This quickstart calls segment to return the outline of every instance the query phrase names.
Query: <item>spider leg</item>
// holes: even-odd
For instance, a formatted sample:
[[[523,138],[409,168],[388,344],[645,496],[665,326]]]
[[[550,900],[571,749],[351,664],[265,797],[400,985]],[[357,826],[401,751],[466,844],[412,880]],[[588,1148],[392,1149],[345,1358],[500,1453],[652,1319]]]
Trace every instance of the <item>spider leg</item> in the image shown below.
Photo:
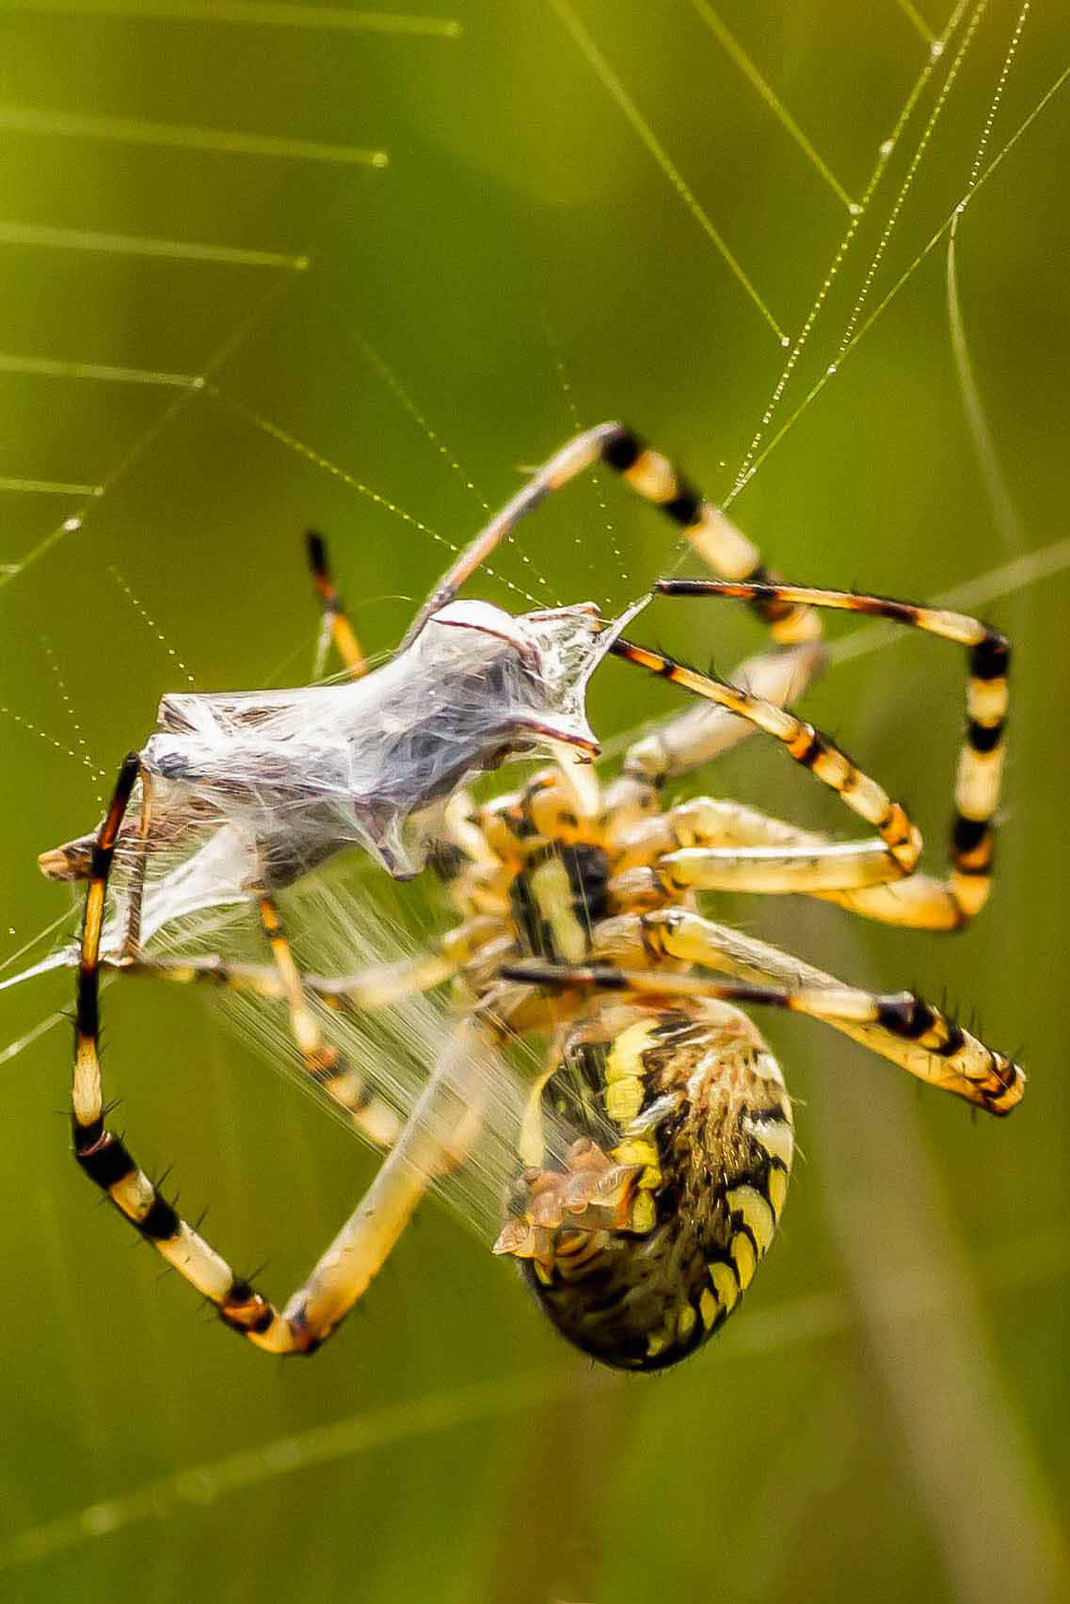
[[[825,835],[803,829],[745,805],[702,797],[678,804],[628,833],[621,844],[620,871],[610,883],[610,893],[617,901],[660,905],[666,891],[715,890],[771,894],[805,893],[885,923],[945,932],[960,927],[961,914],[945,886],[927,874],[915,873],[903,878],[892,872],[878,841],[836,843]]]
[[[713,979],[708,976],[648,970],[621,969],[611,964],[569,965],[538,959],[528,959],[503,965],[501,973],[508,980],[541,987],[604,990],[651,997],[698,997],[751,1005],[769,1006],[834,1023],[878,1023],[885,1015],[907,1023],[914,1000],[910,993],[877,994],[839,984],[791,988],[733,979]]]
[[[441,954],[425,953],[390,964],[379,965],[341,977],[327,977],[304,973],[300,976],[304,991],[325,1007],[337,1013],[369,1012],[394,1005],[404,997],[428,990],[450,979],[457,966]],[[270,1000],[288,999],[288,993],[277,966],[232,962],[217,955],[199,954],[188,957],[139,958],[131,961],[123,959],[116,964],[124,974],[140,978],[161,979],[176,984],[201,984]]]
[[[358,679],[367,672],[367,663],[363,650],[350,622],[344,604],[335,587],[328,559],[326,543],[322,535],[310,530],[306,536],[308,560],[315,587],[323,613],[325,640],[332,641],[351,679]]]
[[[256,897],[260,919],[288,1007],[292,1031],[306,1074],[337,1102],[348,1110],[356,1126],[374,1143],[387,1148],[395,1141],[400,1127],[398,1117],[390,1105],[378,1096],[337,1046],[325,1042],[319,1022],[311,1006],[275,901],[266,891]]]
[[[461,587],[523,519],[548,497],[599,461],[617,473],[639,496],[661,509],[717,573],[729,578],[770,579],[756,547],[712,504],[705,500],[666,458],[650,448],[629,429],[617,422],[607,422],[577,435],[549,459],[470,542],[443,577],[416,616],[399,649],[409,646],[433,614],[452,601]],[[820,635],[820,622],[807,607],[798,608],[778,600],[756,602],[756,609],[781,644],[813,639]]]
[[[462,923],[439,942],[437,951],[418,953],[391,963],[370,966],[347,975],[330,977],[306,973],[299,975],[305,991],[325,1007],[337,1013],[366,1013],[391,1006],[408,996],[431,989],[451,979],[458,970],[508,932],[508,926],[500,919],[478,916]],[[208,953],[180,957],[151,957],[113,961],[115,966],[130,976],[165,980],[175,984],[205,984],[274,1000],[289,996],[278,966],[233,962]]]
[[[781,742],[791,757],[839,796],[845,805],[875,829],[884,845],[890,873],[905,877],[913,872],[922,848],[921,835],[900,804],[894,802],[875,780],[858,768],[832,740],[790,712],[742,688],[697,672],[656,651],[618,638],[611,648],[613,654],[723,707]]]
[[[425,1192],[430,1175],[463,1159],[464,1145],[471,1141],[472,1105],[484,1039],[474,1021],[466,1021],[454,1035],[391,1155],[385,1160],[366,1196],[282,1312],[233,1272],[225,1260],[164,1199],[119,1138],[104,1126],[104,1104],[99,1055],[99,996],[100,942],[108,882],[118,833],[138,773],[136,753],[125,761],[95,847],[85,904],[79,960],[71,1123],[77,1162],[137,1231],[192,1285],[215,1306],[224,1322],[263,1350],[279,1354],[310,1353],[326,1339],[375,1278]]]
[[[987,1046],[929,1002],[907,992],[888,998],[850,988],[834,977],[777,948],[680,908],[604,920],[594,931],[591,960],[640,967],[668,959],[712,969],[760,987],[770,986],[810,994],[832,988],[832,1007],[819,1015],[825,1022],[929,1084],[948,1091],[993,1114],[1007,1114],[1022,1099],[1025,1074],[1011,1059]],[[868,997],[873,1008],[871,1014],[843,1012],[837,1017],[837,997],[847,993],[853,998]],[[688,989],[702,988],[703,977],[670,975],[663,980],[653,972],[648,983],[652,990],[684,981]]]
[[[656,587],[666,594],[719,596],[770,603],[779,598],[786,605],[833,609],[880,617],[965,646],[970,651],[966,733],[960,753],[954,791],[955,812],[950,841],[951,872],[920,901],[928,924],[941,903],[955,914],[948,927],[964,924],[981,910],[990,892],[994,841],[994,815],[999,802],[1004,752],[1004,737],[1008,699],[1009,643],[1002,634],[970,616],[877,596],[772,583],[663,580]]]
[[[712,762],[754,733],[754,727],[723,708],[701,703],[663,721],[627,748],[614,799],[628,781],[657,789],[668,781]],[[736,667],[732,683],[777,706],[792,704],[806,690],[820,672],[824,661],[824,645],[816,639],[758,654]]]

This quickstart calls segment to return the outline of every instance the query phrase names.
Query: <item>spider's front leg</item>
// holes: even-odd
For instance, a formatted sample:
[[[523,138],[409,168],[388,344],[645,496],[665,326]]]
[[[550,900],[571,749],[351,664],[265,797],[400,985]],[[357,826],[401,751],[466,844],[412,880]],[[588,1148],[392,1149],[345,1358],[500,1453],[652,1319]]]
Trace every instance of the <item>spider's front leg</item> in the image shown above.
[[[477,1105],[485,1042],[479,1023],[468,1020],[453,1036],[399,1140],[366,1195],[307,1279],[281,1311],[236,1274],[222,1257],[164,1199],[118,1136],[106,1128],[99,1054],[100,944],[109,877],[120,827],[139,771],[136,753],[125,761],[94,850],[86,897],[79,958],[72,1105],[73,1143],[78,1164],[137,1231],[193,1286],[216,1307],[223,1321],[258,1347],[279,1354],[310,1353],[328,1337],[373,1281],[424,1195],[430,1175],[452,1166],[471,1138],[472,1108]]]
[[[693,670],[660,652],[619,638],[610,647],[614,655],[687,690],[724,709],[780,742],[792,759],[840,797],[845,806],[875,829],[883,846],[888,879],[912,874],[921,852],[922,837],[902,806],[893,800],[878,782],[856,765],[828,736],[787,710],[743,688]],[[856,847],[865,850],[869,844],[857,842]]]
[[[917,875],[917,884],[904,883],[901,898],[867,897],[864,873],[813,889],[860,891],[846,905],[894,923],[938,929],[957,929],[977,915],[987,900],[991,886],[995,831],[994,820],[1000,797],[1008,704],[1009,642],[997,630],[967,615],[871,595],[766,582],[730,582],[666,579],[656,586],[663,594],[731,598],[797,607],[824,608],[883,618],[966,647],[969,653],[966,733],[960,752],[954,791],[955,812],[950,841],[951,871],[943,881]],[[741,885],[740,889],[782,889]]]
[[[726,891],[749,894],[805,894],[886,923],[942,931],[958,928],[961,918],[946,889],[934,877],[916,872],[904,878],[889,858],[880,839],[844,843],[766,814],[754,807],[700,796],[677,804],[625,832],[621,838],[617,872],[610,883],[610,893],[620,905],[659,907],[689,891]]]
[[[771,580],[756,548],[719,509],[700,495],[673,464],[620,422],[610,421],[581,432],[550,457],[474,537],[451,566],[417,614],[399,649],[409,646],[433,614],[453,600],[464,583],[489,558],[505,538],[551,494],[557,492],[599,462],[619,475],[631,489],[666,515],[716,573],[730,579]],[[779,600],[756,602],[755,608],[777,641],[786,645],[820,637],[820,621],[807,607],[796,607]]]

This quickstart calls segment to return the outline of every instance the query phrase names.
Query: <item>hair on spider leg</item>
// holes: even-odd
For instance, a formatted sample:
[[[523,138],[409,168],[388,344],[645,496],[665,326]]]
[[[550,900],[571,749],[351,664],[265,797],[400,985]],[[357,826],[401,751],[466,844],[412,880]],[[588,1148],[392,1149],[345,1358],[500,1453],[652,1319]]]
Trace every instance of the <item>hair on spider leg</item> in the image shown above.
[[[164,1184],[174,1168],[174,1161],[172,1161],[156,1174],[150,1174],[148,1178],[156,1190],[159,1190]],[[177,1202],[178,1193],[172,1201],[173,1203]]]

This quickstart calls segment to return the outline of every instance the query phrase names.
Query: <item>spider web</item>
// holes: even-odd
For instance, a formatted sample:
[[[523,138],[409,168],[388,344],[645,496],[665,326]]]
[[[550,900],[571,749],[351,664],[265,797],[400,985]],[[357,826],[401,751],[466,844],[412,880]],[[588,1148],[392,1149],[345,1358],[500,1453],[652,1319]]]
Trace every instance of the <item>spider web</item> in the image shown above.
[[[604,248],[626,213],[585,231],[580,210],[554,211],[536,185],[516,182],[517,149],[487,155],[459,187],[469,220],[481,205],[508,213],[486,246],[507,264],[482,306],[459,295],[468,257],[438,273],[440,209],[403,229],[392,254],[377,243],[418,194],[421,157],[437,177],[476,159],[460,133],[446,155],[416,138],[401,173],[388,133],[407,126],[417,90],[444,117],[441,52],[478,52],[469,17],[372,17],[324,6],[57,3],[4,15],[31,46],[41,11],[138,58],[139,28],[180,28],[191,56],[228,28],[298,35],[317,65],[338,40],[373,39],[380,70],[412,75],[399,98],[333,124],[282,118],[236,127],[171,93],[170,106],[109,108],[71,86],[42,93],[55,62],[41,45],[34,104],[25,90],[0,115],[21,154],[48,142],[58,170],[130,163],[110,204],[71,206],[61,189],[19,196],[0,238],[33,285],[30,312],[0,363],[18,417],[0,491],[11,506],[0,581],[10,655],[0,691],[20,763],[9,807],[21,856],[90,824],[121,744],[143,729],[157,690],[303,680],[313,662],[313,612],[293,607],[302,577],[287,544],[305,520],[336,528],[336,562],[372,648],[386,649],[449,556],[528,465],[571,429],[623,408],[753,529],[753,512],[773,560],[786,569],[776,507],[761,498],[820,446],[824,406],[857,366],[889,359],[880,333],[896,315],[907,339],[926,334],[931,302],[901,305],[946,264],[949,349],[987,497],[991,539],[956,548],[932,577],[962,605],[983,606],[1070,566],[1067,541],[1027,550],[971,355],[959,274],[993,239],[988,194],[1013,192],[1046,119],[1065,114],[1065,71],[1044,43],[1052,24],[1036,7],[959,2],[938,26],[899,0],[898,80],[857,127],[857,142],[824,150],[817,132],[836,108],[830,84],[863,65],[858,42],[831,36],[824,89],[792,90],[792,74],[737,12],[690,0],[688,47],[704,54],[689,117],[663,116],[659,100],[683,65],[677,40],[619,39],[608,7],[549,0],[544,12],[559,30],[559,79],[587,105],[597,157],[612,151],[667,242],[645,335],[625,287],[615,294]],[[616,606],[673,565],[664,532],[598,480],[502,553],[482,588],[512,609],[585,595]],[[372,921],[326,888],[316,917],[349,940],[335,960],[409,950],[433,915],[387,888]],[[698,89],[713,72],[724,103],[726,166],[757,136],[761,158],[751,209],[745,168],[730,172],[724,195],[702,139],[712,108]],[[32,911],[52,909],[43,889],[9,930],[8,969],[41,951]],[[203,209],[151,180],[163,152],[201,178]],[[420,1012],[408,1049],[408,1095],[442,1027],[433,1010]],[[699,403],[712,371],[694,352],[722,337],[734,394]],[[475,378],[453,391],[420,353],[420,332],[436,334],[439,363],[468,361]],[[7,1064],[57,1021],[32,1004],[1,1058]],[[461,1203],[482,1222],[500,1183],[500,1154]],[[253,1009],[243,1025],[278,1060],[282,1032]],[[861,632],[838,645],[842,660],[887,647],[888,634]],[[170,320],[168,301],[180,263],[182,318]],[[652,382],[662,344],[676,355],[667,378]],[[892,560],[879,587],[909,591]],[[124,293],[138,310],[128,325],[112,313]],[[369,195],[397,182],[397,204]],[[158,519],[170,548],[149,546]],[[555,176],[589,194],[570,167]],[[630,696],[615,721],[636,724]],[[352,428],[337,395],[354,396]]]

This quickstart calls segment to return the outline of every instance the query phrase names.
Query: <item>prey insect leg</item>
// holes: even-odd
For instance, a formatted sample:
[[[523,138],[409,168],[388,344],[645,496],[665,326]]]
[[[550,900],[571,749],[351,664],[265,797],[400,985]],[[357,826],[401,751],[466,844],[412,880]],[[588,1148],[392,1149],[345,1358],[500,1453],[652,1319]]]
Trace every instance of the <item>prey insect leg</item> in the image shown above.
[[[136,852],[130,881],[123,946],[123,956],[127,959],[137,958],[140,949],[141,916],[148,862],[149,842],[152,815],[153,783],[150,775],[142,768],[140,772],[141,796]]]

